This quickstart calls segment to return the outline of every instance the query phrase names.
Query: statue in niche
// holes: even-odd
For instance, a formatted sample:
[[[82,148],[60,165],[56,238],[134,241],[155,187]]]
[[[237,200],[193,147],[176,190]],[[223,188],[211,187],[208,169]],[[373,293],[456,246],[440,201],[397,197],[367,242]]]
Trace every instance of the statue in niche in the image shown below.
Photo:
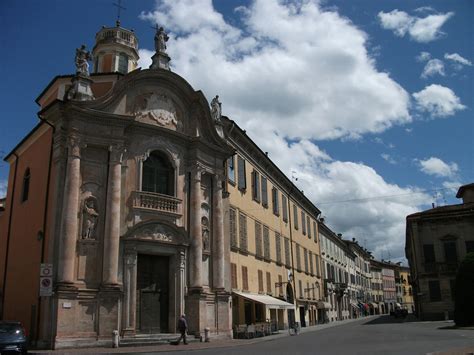
[[[78,74],[82,74],[88,76],[89,76],[89,66],[88,61],[93,59],[89,51],[87,51],[85,45],[81,45],[81,47],[76,49],[75,63],[76,65],[76,73]]]
[[[202,229],[202,243],[203,251],[210,251],[210,238],[209,223],[207,218],[206,217],[202,217],[201,221]]]
[[[156,52],[166,53],[166,47],[167,49],[166,43],[169,39],[169,37],[166,32],[165,32],[163,27],[159,27],[159,29],[157,25],[157,31],[154,38]]]
[[[84,200],[83,213],[82,237],[82,239],[96,239],[96,229],[98,221],[98,216],[99,216],[96,198],[90,196]]]
[[[211,102],[211,115],[212,117],[215,122],[219,122],[221,121],[222,109],[222,105],[220,101],[219,103],[219,97],[220,96],[216,95]]]

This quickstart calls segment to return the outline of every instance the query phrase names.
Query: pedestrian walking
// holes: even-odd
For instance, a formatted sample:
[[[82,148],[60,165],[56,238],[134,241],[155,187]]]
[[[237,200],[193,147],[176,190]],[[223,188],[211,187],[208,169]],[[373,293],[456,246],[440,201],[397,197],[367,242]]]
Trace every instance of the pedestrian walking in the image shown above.
[[[185,316],[185,314],[184,314],[179,318],[177,327],[180,333],[181,333],[180,337],[177,341],[177,345],[179,345],[180,342],[182,338],[183,339],[183,343],[186,345],[188,344],[186,338],[186,334],[188,326],[187,327],[187,322]]]

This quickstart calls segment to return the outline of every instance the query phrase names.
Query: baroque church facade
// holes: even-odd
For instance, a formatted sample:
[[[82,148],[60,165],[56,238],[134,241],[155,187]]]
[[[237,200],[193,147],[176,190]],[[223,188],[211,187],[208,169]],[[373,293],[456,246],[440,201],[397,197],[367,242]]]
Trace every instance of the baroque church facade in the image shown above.
[[[13,181],[19,180],[15,190],[8,191],[12,202],[5,212],[13,217],[9,224],[2,220],[2,230],[10,243],[6,257],[9,272],[3,269],[2,319],[21,318],[36,338],[55,348],[88,345],[108,345],[114,330],[119,330],[122,336],[144,333],[175,333],[178,317],[186,311],[190,333],[201,334],[206,327],[213,335],[230,336],[231,326],[230,294],[227,285],[230,249],[224,245],[224,165],[234,150],[223,139],[222,126],[215,112],[213,117],[207,100],[200,91],[196,91],[182,78],[169,70],[169,58],[166,52],[166,34],[161,28],[155,35],[156,52],[151,69],[135,69],[138,58],[136,34],[118,26],[100,29],[93,52],[94,72],[89,76],[88,61],[92,58],[83,46],[76,51],[76,76],[56,77],[38,98],[40,124],[5,158],[12,166]],[[43,297],[28,321],[16,311],[22,286],[18,274],[12,273],[20,253],[13,248],[22,241],[13,213],[19,214],[14,195],[28,188],[30,196],[19,196],[22,205],[30,204],[31,219],[44,219],[41,241],[38,246],[41,262],[53,264],[54,297]],[[43,189],[24,185],[31,184],[20,163],[33,164],[33,160],[43,160],[47,167],[27,168],[33,182],[40,175],[47,176]],[[41,204],[33,204],[32,199],[48,190]],[[29,270],[37,275],[38,263]],[[34,296],[24,304],[36,303]]]

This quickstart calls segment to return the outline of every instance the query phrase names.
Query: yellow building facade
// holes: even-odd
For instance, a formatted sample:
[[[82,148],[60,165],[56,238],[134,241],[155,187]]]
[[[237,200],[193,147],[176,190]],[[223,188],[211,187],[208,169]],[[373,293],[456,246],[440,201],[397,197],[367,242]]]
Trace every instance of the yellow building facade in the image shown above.
[[[243,325],[268,323],[272,325],[273,329],[284,329],[296,320],[302,327],[317,324],[317,306],[324,292],[321,278],[320,251],[318,233],[318,217],[320,212],[304,195],[255,144],[233,121],[223,118],[228,143],[234,147],[236,154],[227,161],[228,223],[231,250],[230,257],[233,321],[234,328]]]

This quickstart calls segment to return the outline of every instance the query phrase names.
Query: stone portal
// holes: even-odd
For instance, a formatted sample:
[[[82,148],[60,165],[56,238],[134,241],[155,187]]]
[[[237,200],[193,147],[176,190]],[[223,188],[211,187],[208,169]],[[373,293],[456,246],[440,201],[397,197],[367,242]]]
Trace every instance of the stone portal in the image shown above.
[[[169,316],[169,257],[165,256],[138,254],[137,267],[137,281],[136,298],[137,331],[143,333],[167,333],[170,331],[168,322]]]

